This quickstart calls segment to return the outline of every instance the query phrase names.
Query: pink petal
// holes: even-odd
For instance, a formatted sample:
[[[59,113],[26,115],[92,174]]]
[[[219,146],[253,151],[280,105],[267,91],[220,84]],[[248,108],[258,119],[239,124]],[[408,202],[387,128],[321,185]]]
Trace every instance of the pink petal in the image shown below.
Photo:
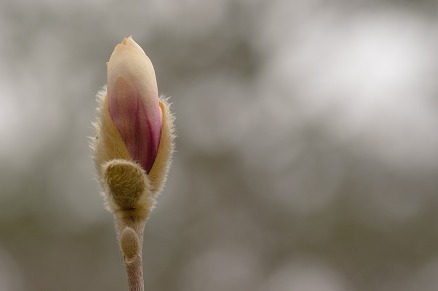
[[[160,139],[161,127],[161,109],[157,102],[148,102],[147,107],[135,87],[130,84],[126,79],[118,76],[109,96],[109,109],[110,115],[122,138],[133,160],[139,163],[147,173],[152,169],[157,153]]]

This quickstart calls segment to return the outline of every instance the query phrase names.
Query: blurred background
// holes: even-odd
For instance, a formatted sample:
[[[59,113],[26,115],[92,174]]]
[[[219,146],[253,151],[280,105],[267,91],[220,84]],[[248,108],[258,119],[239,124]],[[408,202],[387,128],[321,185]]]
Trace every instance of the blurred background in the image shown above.
[[[438,1],[406,1],[315,0],[133,1],[43,1],[8,0],[0,2],[0,291],[45,290],[127,290],[127,279],[115,235],[112,216],[103,208],[87,138],[96,134],[91,124],[96,114],[95,94],[106,82],[106,63],[115,45],[131,34],[154,62],[160,93],[171,97],[178,132],[177,149],[166,187],[145,229],[144,267],[146,290],[205,291],[291,291],[438,290],[438,82]]]

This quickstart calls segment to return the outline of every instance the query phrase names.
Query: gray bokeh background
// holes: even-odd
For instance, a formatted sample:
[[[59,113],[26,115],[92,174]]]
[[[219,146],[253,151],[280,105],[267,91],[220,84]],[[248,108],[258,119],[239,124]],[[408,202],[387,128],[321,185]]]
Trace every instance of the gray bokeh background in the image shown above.
[[[130,34],[141,45],[154,63],[160,92],[172,98],[178,133],[177,150],[164,192],[145,229],[144,268],[147,290],[202,291],[289,291],[438,290],[438,176],[438,58],[438,1],[292,1],[286,0],[156,1],[7,1],[0,4],[0,290],[127,290],[126,278],[110,215],[104,209],[95,177],[87,136],[94,136],[95,94],[106,82],[106,63],[115,45]]]

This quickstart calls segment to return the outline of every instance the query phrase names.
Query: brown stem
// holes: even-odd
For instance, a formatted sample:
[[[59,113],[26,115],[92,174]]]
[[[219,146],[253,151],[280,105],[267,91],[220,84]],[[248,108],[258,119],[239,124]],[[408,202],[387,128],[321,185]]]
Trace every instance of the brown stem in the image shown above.
[[[143,269],[141,256],[136,256],[136,258],[132,261],[128,261],[130,260],[125,257],[125,264],[128,278],[129,290],[132,291],[144,291]]]
[[[117,230],[119,234],[119,240],[122,252],[124,256],[124,260],[128,278],[129,291],[144,291],[143,267],[142,262],[143,233],[145,222],[143,219],[136,219],[132,217],[126,217],[123,219],[117,219]]]

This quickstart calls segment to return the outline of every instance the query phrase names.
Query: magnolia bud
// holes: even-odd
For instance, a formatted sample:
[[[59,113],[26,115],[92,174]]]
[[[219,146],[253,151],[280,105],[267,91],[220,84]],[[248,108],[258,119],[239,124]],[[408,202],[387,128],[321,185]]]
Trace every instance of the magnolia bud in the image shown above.
[[[141,216],[147,215],[152,207],[151,199],[162,190],[168,170],[173,149],[173,119],[166,99],[159,97],[154,69],[152,63],[141,48],[130,36],[116,46],[107,65],[107,88],[98,94],[99,110],[98,120],[95,124],[98,133],[92,144],[96,166],[109,209],[113,212],[138,209],[143,211]]]
[[[95,164],[108,209],[113,213],[116,220],[116,229],[121,249],[124,255],[129,287],[130,290],[143,291],[144,287],[142,261],[142,247],[144,226],[155,203],[155,196],[162,190],[167,174],[174,145],[173,117],[166,99],[159,97],[154,69],[151,62],[139,45],[130,36],[116,46],[107,65],[107,87],[98,93],[98,119],[95,124],[97,135],[92,142]]]

